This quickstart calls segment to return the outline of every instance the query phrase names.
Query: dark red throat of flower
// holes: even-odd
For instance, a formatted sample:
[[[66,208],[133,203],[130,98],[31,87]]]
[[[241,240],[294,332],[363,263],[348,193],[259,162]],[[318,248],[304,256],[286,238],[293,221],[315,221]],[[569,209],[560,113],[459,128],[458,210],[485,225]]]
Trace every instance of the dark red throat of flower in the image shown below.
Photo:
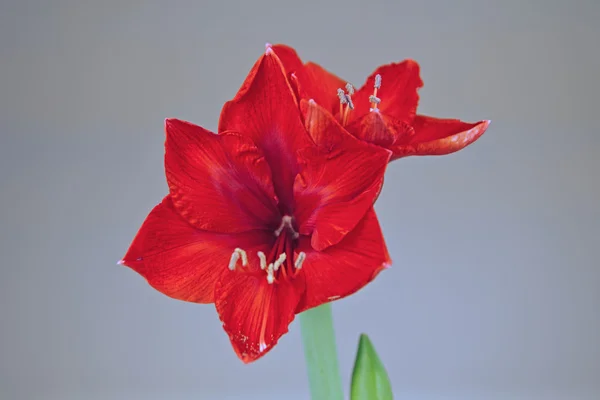
[[[279,226],[273,233],[275,238],[272,242],[270,251],[266,254],[262,251],[257,251],[255,257],[258,258],[260,269],[255,267],[248,267],[248,254],[244,249],[238,248],[235,249],[230,259],[229,268],[233,273],[247,273],[255,275],[260,279],[266,279],[268,285],[273,289],[280,283],[294,279],[298,274],[306,257],[304,252],[296,252],[298,241],[300,235],[294,227],[292,216],[287,215],[283,216]],[[266,310],[265,314],[261,316],[261,323],[259,341],[259,352],[263,352],[267,347],[266,334],[269,317]],[[267,304],[273,300],[270,293],[264,300]],[[241,260],[242,268],[238,269],[238,265]],[[266,305],[265,310],[271,309]],[[254,261],[252,264],[256,265]]]
[[[269,284],[273,284],[282,279],[288,279],[296,277],[306,256],[304,252],[295,253],[299,235],[293,224],[293,217],[287,215],[282,217],[280,225],[274,232],[275,240],[268,254],[258,250],[256,255],[259,259],[260,265],[260,271],[252,270],[247,272],[264,275]],[[248,257],[246,251],[240,248],[236,248],[231,257],[229,265],[230,270],[235,271],[240,260],[243,268],[248,265]]]

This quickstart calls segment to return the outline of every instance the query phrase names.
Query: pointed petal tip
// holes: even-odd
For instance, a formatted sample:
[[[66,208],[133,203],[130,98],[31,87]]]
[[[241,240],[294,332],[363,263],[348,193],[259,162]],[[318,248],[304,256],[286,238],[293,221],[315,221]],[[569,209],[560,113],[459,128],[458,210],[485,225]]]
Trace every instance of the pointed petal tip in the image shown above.
[[[273,54],[272,44],[268,42],[266,42],[265,45],[265,55],[269,55]]]
[[[175,118],[165,118],[164,123],[165,129],[168,129],[173,127],[181,120],[179,120]]]
[[[125,261],[126,260],[122,259],[118,261],[117,261],[116,265],[125,265]]]
[[[238,350],[238,349],[234,347],[234,352],[235,350],[236,355],[240,361],[247,365],[252,363],[258,359],[255,357],[251,357],[250,355],[246,354],[241,354]]]
[[[476,129],[480,132],[480,136],[481,135],[487,130],[491,123],[491,120],[487,119],[489,120],[482,120],[473,127],[473,129]]]

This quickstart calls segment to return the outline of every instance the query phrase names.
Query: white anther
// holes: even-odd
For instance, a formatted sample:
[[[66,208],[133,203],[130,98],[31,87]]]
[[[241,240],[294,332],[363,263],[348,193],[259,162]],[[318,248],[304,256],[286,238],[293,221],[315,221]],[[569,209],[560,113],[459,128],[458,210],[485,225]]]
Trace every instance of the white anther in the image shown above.
[[[257,254],[260,260],[260,267],[263,271],[264,270],[267,268],[267,263],[265,254],[261,251],[258,251]]]
[[[273,267],[274,271],[277,271],[285,261],[287,257],[286,254],[287,253],[281,253],[276,261],[274,262]]]
[[[369,101],[372,103],[379,104],[381,101],[381,99],[373,95],[372,94],[369,98]]]
[[[379,89],[381,86],[381,75],[379,74],[378,73],[375,77],[375,79],[374,88]]]
[[[267,280],[269,284],[272,284],[274,281],[274,264],[272,263],[268,265],[267,270]]]
[[[231,256],[231,257],[228,268],[232,271],[234,271],[236,267],[237,261],[238,261],[240,257],[238,253],[237,252],[233,252]]]
[[[247,266],[248,265],[248,261],[247,254],[244,250],[240,248],[237,248],[233,251],[239,254],[242,260],[242,264],[243,266]]]
[[[344,91],[343,89],[339,88],[337,90],[337,94],[340,100],[340,103],[343,104],[347,104],[347,96]]]
[[[296,269],[300,269],[301,268],[303,263],[305,260],[306,256],[305,252],[300,252],[297,257],[294,265]]]
[[[346,91],[350,96],[354,94],[355,91],[353,85],[349,83],[347,83],[345,87],[346,89]]]
[[[237,248],[235,248],[231,256],[228,268],[233,271],[236,267],[238,261],[241,257],[242,262],[242,266],[247,266],[248,264],[247,254],[243,249]]]

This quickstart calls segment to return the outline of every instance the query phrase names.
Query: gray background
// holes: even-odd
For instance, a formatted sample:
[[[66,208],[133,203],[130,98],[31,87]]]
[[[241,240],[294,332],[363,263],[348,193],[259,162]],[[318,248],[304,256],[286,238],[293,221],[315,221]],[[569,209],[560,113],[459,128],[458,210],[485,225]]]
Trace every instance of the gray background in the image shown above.
[[[236,359],[212,307],[170,300],[152,289],[134,272],[116,265],[148,212],[167,192],[162,165],[164,117],[179,117],[215,130],[221,105],[233,96],[267,41],[293,44],[304,58],[314,60],[359,85],[377,65],[411,56],[420,62],[425,86],[421,92],[421,113],[468,120],[493,119],[489,131],[471,147],[447,157],[402,159],[391,164],[377,208],[395,264],[366,289],[334,306],[342,374],[348,386],[358,334],[369,332],[387,367],[398,399],[600,399],[599,175],[600,35],[600,1],[295,1],[202,2],[112,1],[3,1],[0,6],[0,263],[0,399],[307,399],[308,391],[298,323],[267,357],[247,367]]]

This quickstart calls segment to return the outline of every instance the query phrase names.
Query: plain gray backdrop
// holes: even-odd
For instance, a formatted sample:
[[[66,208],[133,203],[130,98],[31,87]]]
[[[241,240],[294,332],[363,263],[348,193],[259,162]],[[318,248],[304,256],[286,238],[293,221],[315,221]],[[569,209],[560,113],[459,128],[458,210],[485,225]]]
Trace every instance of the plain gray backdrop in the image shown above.
[[[422,66],[421,113],[467,120],[492,119],[491,128],[477,143],[446,157],[408,158],[391,163],[377,209],[395,265],[359,293],[334,304],[340,364],[347,389],[359,333],[368,332],[385,363],[398,399],[600,399],[600,208],[600,136],[597,128],[600,109],[600,1],[358,1],[272,0],[235,1],[2,1],[0,5],[0,324],[0,400],[58,399],[183,399],[308,399],[308,386],[297,321],[270,354],[252,365],[242,365],[231,348],[213,306],[182,303],[155,292],[135,272],[117,265],[149,210],[167,193],[163,167],[164,118],[182,118],[215,130],[222,103],[232,98],[267,42],[292,44],[305,60],[314,60],[359,86],[378,65],[411,57]]]

